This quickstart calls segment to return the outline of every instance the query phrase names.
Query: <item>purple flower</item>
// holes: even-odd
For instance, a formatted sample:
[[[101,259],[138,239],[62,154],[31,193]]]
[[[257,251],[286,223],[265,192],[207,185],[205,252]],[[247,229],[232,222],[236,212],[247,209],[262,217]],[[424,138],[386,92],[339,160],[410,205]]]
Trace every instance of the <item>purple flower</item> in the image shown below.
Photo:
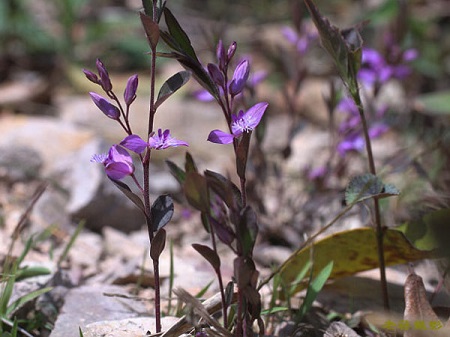
[[[102,87],[105,92],[108,92],[112,90],[112,84],[110,80],[109,75],[106,69],[106,68],[100,59],[97,59],[96,64],[97,69],[100,77],[100,83]]]
[[[232,119],[231,128],[232,134],[227,133],[220,130],[215,130],[211,131],[208,137],[208,141],[219,144],[227,144],[232,143],[234,138],[237,138],[245,132],[250,132],[254,130],[260,122],[263,115],[269,104],[265,102],[261,102],[256,104],[249,109],[245,113],[241,110],[237,115],[232,115]]]
[[[282,34],[291,44],[295,46],[297,50],[301,55],[305,54],[311,45],[311,42],[315,40],[318,36],[317,31],[313,31],[310,26],[303,24],[301,30],[299,33],[290,27],[285,26],[282,30]]]
[[[118,120],[120,116],[120,112],[118,108],[112,104],[102,96],[97,94],[93,92],[89,93],[93,101],[100,110],[108,117],[115,120]]]
[[[124,93],[124,100],[127,106],[131,105],[135,99],[136,97],[136,93],[138,85],[138,76],[139,75],[135,74],[128,79],[126,87]]]
[[[249,76],[250,67],[249,66],[249,62],[246,58],[239,63],[234,72],[232,80],[229,86],[230,95],[235,96],[241,92],[244,88],[247,80]]]
[[[125,177],[134,173],[134,166],[130,154],[123,148],[117,145],[113,145],[109,150],[108,154],[97,154],[92,157],[91,162],[95,162],[103,164],[105,168],[105,171],[108,177],[115,180],[119,180]]]
[[[158,129],[158,133],[152,133],[150,137],[148,142],[146,142],[141,138],[137,135],[131,135],[126,137],[120,144],[126,148],[130,150],[139,154],[143,152],[146,148],[152,149],[152,148],[157,150],[164,149],[171,147],[184,146],[188,146],[188,143],[174,138],[170,136],[170,130],[166,129],[163,133],[162,129]]]

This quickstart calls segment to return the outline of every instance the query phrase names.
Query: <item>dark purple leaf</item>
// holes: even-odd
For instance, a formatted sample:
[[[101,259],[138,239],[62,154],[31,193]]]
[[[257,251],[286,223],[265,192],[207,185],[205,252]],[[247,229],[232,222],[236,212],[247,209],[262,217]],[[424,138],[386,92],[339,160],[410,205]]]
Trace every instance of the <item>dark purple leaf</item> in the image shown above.
[[[156,50],[160,35],[160,32],[159,27],[157,23],[153,21],[152,17],[149,16],[141,12],[140,13],[140,18],[145,31],[146,36],[152,50]]]
[[[213,217],[209,216],[211,217],[208,217],[209,223],[213,228],[215,233],[221,242],[222,242],[227,245],[230,245],[233,241],[235,239],[235,235],[233,231],[226,223],[220,222]]]
[[[181,71],[171,77],[164,83],[159,92],[157,100],[155,103],[155,108],[157,108],[174,93],[189,81],[190,75],[189,71]]]
[[[256,240],[258,232],[258,226],[257,221],[256,214],[250,206],[245,207],[240,215],[240,220],[237,226],[237,233],[236,233],[238,244],[238,252],[243,256],[248,256],[252,253]]]
[[[109,178],[121,191],[123,193],[144,213],[145,216],[145,208],[144,204],[139,196],[132,192],[130,188],[124,183],[118,180],[116,180]]]
[[[242,179],[245,179],[245,175],[248,156],[251,136],[251,132],[244,132],[242,135],[241,139],[239,142],[236,153],[236,162],[237,172],[238,176]]]
[[[209,186],[225,203],[230,209],[237,210],[242,208],[242,202],[241,193],[238,187],[231,181],[220,174],[212,171],[206,170],[205,175]]]
[[[150,253],[150,257],[154,260],[158,260],[161,254],[165,247],[166,237],[166,231],[162,228],[156,232],[156,234],[151,242]]]
[[[206,259],[211,265],[215,271],[218,271],[221,263],[220,258],[216,252],[208,246],[199,244],[192,244],[192,247]]]
[[[161,195],[156,199],[151,208],[151,218],[153,227],[153,231],[156,231],[164,227],[171,219],[173,215],[174,211],[174,206],[172,198],[168,195]]]

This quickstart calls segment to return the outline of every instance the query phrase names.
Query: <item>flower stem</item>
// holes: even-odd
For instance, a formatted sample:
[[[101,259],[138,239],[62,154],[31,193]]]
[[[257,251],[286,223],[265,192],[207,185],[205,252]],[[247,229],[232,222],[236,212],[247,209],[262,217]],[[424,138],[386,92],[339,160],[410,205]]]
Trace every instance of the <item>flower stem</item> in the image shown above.
[[[387,286],[385,261],[384,254],[384,247],[383,243],[384,233],[381,222],[379,199],[375,196],[374,201],[374,214],[375,218],[374,220],[375,224],[377,247],[377,251],[379,263],[380,277],[382,296],[385,310],[389,310],[389,299]],[[376,170],[368,128],[366,119],[359,92],[357,90],[352,96],[355,103],[358,108],[362,124],[368,158],[370,173],[376,176]]]

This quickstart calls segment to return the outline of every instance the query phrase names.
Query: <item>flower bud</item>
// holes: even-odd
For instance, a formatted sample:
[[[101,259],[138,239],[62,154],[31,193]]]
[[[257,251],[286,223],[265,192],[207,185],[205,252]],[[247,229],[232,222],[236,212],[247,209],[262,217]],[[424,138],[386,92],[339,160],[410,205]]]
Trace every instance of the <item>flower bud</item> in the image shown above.
[[[96,84],[100,84],[100,82],[98,76],[94,73],[86,69],[83,69],[83,72],[88,80]]]
[[[108,117],[115,120],[118,120],[120,116],[120,112],[118,108],[117,107],[113,105],[100,95],[97,94],[93,92],[89,93],[93,101],[100,110]]]
[[[131,105],[135,99],[136,97],[136,93],[138,85],[138,75],[136,74],[129,78],[124,92],[124,99],[127,106]]]
[[[227,59],[228,63],[230,62],[234,55],[236,51],[237,47],[237,43],[235,41],[230,44],[230,45],[227,52]]]
[[[224,83],[225,83],[225,79],[222,73],[217,65],[210,63],[207,66],[208,71],[211,77],[215,83],[219,86],[223,87]]]
[[[222,40],[219,40],[216,50],[216,53],[219,66],[220,69],[223,70],[225,69],[227,62],[227,56],[224,49]]]
[[[241,92],[244,88],[247,80],[249,76],[250,67],[249,65],[249,61],[245,59],[239,63],[234,72],[232,80],[229,86],[229,90],[231,94],[231,95],[235,96]]]
[[[108,92],[112,90],[112,84],[110,80],[109,75],[106,69],[106,68],[100,59],[97,59],[96,64],[98,72],[100,76],[100,83],[102,87],[105,92]]]

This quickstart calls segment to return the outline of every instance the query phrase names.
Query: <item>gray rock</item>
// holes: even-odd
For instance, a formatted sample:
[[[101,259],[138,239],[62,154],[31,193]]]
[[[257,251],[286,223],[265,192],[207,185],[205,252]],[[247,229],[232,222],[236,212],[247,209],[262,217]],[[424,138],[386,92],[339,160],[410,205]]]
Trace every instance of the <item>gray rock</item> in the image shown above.
[[[26,146],[2,146],[0,149],[0,179],[9,183],[30,181],[39,177],[43,162],[43,161],[39,153],[31,148]]]
[[[69,291],[50,337],[59,337],[78,336],[79,327],[84,331],[88,324],[100,321],[125,319],[135,317],[145,313],[145,308],[142,303],[130,300],[120,297],[105,296],[105,293],[110,294],[127,295],[121,287],[113,286],[81,286],[83,287],[73,289]]]
[[[105,152],[108,148],[100,139],[96,138],[85,145],[71,156],[60,162],[55,174],[59,179],[64,188],[69,191],[70,197],[67,206],[67,211],[75,222],[84,219],[86,228],[96,231],[100,231],[104,226],[110,226],[128,232],[138,229],[144,224],[144,218],[141,212],[107,177],[101,164],[93,163],[90,162],[92,155]]]
[[[115,321],[103,321],[89,324],[83,332],[84,337],[102,337],[106,336],[111,337],[143,337],[148,336],[147,331],[151,334],[156,332],[156,328],[155,319],[151,317],[144,317],[140,318],[134,318]],[[166,316],[161,319],[162,330],[165,331],[178,321],[179,317],[174,317]]]

